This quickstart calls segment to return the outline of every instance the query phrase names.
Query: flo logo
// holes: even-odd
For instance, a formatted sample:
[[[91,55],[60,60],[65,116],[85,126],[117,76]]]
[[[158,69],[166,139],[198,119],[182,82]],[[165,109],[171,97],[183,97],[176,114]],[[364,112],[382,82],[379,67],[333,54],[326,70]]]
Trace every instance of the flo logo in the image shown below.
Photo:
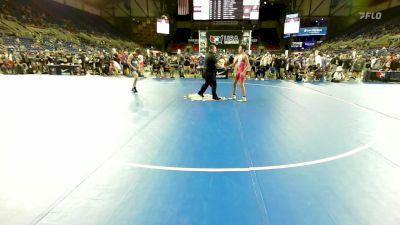
[[[223,44],[223,36],[212,36],[210,35],[209,39],[211,43],[216,45],[221,44]]]
[[[360,19],[371,19],[380,20],[382,17],[382,13],[380,12],[375,12],[377,13],[371,12],[361,12],[359,13],[360,15]]]

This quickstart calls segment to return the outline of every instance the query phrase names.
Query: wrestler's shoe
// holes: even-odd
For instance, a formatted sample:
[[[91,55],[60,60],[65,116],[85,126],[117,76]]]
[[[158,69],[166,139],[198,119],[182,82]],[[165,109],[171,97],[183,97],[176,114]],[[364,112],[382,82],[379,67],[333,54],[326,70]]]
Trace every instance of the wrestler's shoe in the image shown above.
[[[236,95],[232,95],[229,99],[236,100]]]
[[[247,98],[246,97],[242,97],[242,99],[236,101],[243,102],[247,102]]]

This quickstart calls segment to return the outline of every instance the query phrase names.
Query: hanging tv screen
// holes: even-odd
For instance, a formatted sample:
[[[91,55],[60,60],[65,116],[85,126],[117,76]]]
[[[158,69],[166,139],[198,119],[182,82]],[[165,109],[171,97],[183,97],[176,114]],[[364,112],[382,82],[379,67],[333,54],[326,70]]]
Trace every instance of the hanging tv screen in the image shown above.
[[[169,34],[170,30],[170,28],[169,21],[164,19],[157,19],[157,33],[164,34]]]
[[[286,17],[284,27],[284,34],[295,34],[299,33],[300,27],[300,19],[298,14],[287,14]]]

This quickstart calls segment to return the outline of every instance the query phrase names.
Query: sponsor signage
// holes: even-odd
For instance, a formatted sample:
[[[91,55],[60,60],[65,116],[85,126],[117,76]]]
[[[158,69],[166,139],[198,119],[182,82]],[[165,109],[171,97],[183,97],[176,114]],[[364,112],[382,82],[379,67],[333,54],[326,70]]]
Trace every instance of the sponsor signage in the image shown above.
[[[201,53],[206,53],[207,51],[208,44],[207,41],[208,43],[207,36],[207,32],[205,31],[199,31],[199,48]]]
[[[306,27],[304,28],[300,28],[299,32],[298,34],[294,34],[294,36],[305,36],[322,35],[326,35],[327,33],[327,27]]]
[[[218,45],[222,44],[223,45],[239,45],[240,41],[240,40],[238,35],[217,35],[219,36],[210,35],[209,38],[210,43],[213,44]]]
[[[302,27],[304,28],[300,28],[298,33],[291,34],[284,34],[284,38],[287,38],[291,36],[322,36],[327,35],[327,27]]]
[[[305,41],[304,43],[304,47],[307,48],[311,48],[315,47],[316,43],[315,41]]]
[[[217,69],[216,76],[217,79],[228,79],[228,77],[227,70],[223,69]]]
[[[302,48],[303,46],[303,42],[292,42],[292,48]]]
[[[251,31],[245,30],[246,31],[226,30],[211,30],[207,31],[201,30],[199,32],[199,44],[201,53],[207,53],[207,48],[211,45],[215,45],[218,49],[222,50],[231,49],[237,49],[240,44],[244,44],[250,48],[252,41],[257,42],[259,41],[257,39],[251,40]]]
[[[208,42],[207,46],[212,45],[210,44],[215,45],[220,49],[234,48],[243,42],[248,43],[249,39],[245,37],[244,33],[240,31],[220,31],[214,30],[212,31],[207,31],[206,35],[207,37],[207,42]],[[245,39],[247,40],[242,40]]]

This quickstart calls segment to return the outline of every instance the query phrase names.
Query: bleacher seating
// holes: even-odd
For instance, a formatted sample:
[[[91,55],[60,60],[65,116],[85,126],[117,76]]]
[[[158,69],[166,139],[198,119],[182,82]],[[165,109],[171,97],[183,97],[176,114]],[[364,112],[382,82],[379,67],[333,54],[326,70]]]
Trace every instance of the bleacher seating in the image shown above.
[[[72,52],[76,52],[80,50],[93,49],[99,48],[104,49],[115,47],[129,48],[132,49],[138,46],[118,32],[107,22],[102,18],[50,0],[34,1],[36,0],[3,0],[0,4],[0,32],[2,32],[3,45],[14,47],[21,50],[35,51],[50,50],[64,50]],[[149,36],[146,34],[150,29],[145,28],[143,38],[148,40]]]
[[[398,25],[398,21],[400,21],[400,14],[398,14],[400,7],[396,7],[383,11],[382,14],[384,15],[381,20],[360,20],[349,28],[343,33],[331,39],[324,43],[319,47],[322,49],[339,49],[358,48],[362,48],[368,51],[373,49],[385,47],[390,49],[394,51],[399,48],[400,40],[399,36],[400,34],[400,28]]]

